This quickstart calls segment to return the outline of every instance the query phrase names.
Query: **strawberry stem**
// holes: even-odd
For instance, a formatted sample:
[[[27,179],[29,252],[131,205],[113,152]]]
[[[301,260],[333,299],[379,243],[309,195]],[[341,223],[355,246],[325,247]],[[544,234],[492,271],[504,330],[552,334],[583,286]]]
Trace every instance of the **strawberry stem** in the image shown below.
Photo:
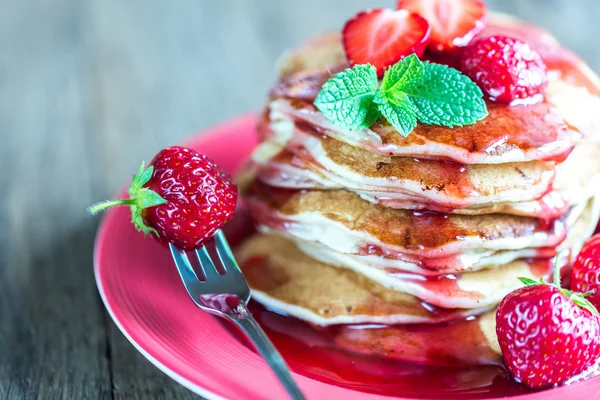
[[[554,273],[553,282],[554,286],[555,286],[560,289],[561,287],[561,269],[559,263],[560,258],[560,254],[557,254],[555,259],[554,266]]]
[[[153,175],[154,169],[152,165],[145,169],[145,163],[142,163],[137,173],[134,177],[128,191],[130,199],[110,200],[98,203],[88,208],[88,210],[92,215],[111,207],[116,206],[128,205],[131,209],[132,221],[138,231],[142,232],[146,235],[150,233],[158,234],[154,228],[145,224],[142,215],[142,210],[164,204],[168,201],[162,197],[156,192],[144,186],[148,183]]]
[[[110,200],[97,203],[87,209],[90,214],[94,215],[106,209],[114,206],[123,205],[136,205],[136,199],[123,199],[121,200]]]

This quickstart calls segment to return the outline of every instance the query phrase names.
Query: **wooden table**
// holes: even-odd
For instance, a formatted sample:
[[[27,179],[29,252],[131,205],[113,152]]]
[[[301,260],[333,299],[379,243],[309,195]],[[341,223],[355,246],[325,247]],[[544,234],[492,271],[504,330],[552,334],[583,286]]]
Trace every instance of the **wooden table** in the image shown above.
[[[166,377],[136,352],[106,315],[93,280],[92,249],[98,219],[86,215],[85,206],[110,196],[127,181],[143,159],[149,159],[158,149],[181,141],[197,131],[238,114],[261,107],[265,93],[274,78],[274,64],[280,52],[316,32],[337,28],[351,15],[365,6],[392,6],[394,0],[304,0],[300,1],[264,0],[2,0],[0,6],[0,226],[0,399],[190,399],[196,396]],[[600,71],[599,16],[600,6],[596,0],[499,0],[487,2],[497,9],[512,12],[552,29],[565,45],[579,52],[595,69]]]

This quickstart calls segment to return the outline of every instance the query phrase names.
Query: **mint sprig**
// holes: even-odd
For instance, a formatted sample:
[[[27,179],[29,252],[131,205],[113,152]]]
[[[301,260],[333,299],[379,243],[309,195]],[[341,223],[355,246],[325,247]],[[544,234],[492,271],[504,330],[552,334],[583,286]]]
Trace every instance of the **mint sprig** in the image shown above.
[[[352,68],[337,74],[324,84],[314,103],[319,110],[332,122],[342,127],[353,130],[368,127],[381,117],[373,103],[373,99],[379,87],[376,67],[369,65],[357,65]]]
[[[441,64],[434,64],[426,62],[422,79],[414,85],[405,90],[417,109],[417,115],[420,122],[431,125],[440,125],[449,127],[470,125],[486,117],[488,114],[481,89],[472,81],[467,76],[463,75],[457,70]]]
[[[417,125],[417,109],[406,94],[402,92],[397,93],[394,97],[388,97],[381,91],[375,95],[374,101],[380,113],[402,136],[407,137]]]
[[[425,124],[452,127],[474,124],[488,115],[482,92],[475,83],[455,69],[443,65],[420,61],[413,53],[387,70],[379,87],[375,67],[368,65],[357,65],[336,75],[325,84],[313,104],[334,124],[352,130],[367,128],[379,118],[383,117],[405,138],[417,126],[417,121]]]

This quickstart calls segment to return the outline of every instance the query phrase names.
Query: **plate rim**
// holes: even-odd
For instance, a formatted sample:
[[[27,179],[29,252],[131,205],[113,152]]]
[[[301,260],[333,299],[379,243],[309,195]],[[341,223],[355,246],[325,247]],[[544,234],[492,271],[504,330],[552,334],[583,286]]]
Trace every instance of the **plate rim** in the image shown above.
[[[158,369],[176,382],[193,392],[203,397],[208,400],[228,400],[188,380],[167,367],[159,361],[138,344],[130,335],[122,325],[114,313],[106,297],[100,277],[99,276],[99,268],[94,268],[94,274],[100,296],[105,307],[109,315],[119,330],[133,346],[140,353]],[[94,254],[94,258],[96,261],[96,257]]]

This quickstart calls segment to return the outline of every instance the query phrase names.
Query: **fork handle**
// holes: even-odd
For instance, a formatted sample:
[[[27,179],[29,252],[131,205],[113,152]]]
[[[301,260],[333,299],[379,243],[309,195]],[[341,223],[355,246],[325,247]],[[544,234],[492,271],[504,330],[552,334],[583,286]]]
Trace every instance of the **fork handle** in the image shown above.
[[[253,343],[258,351],[267,362],[288,393],[292,400],[305,400],[304,396],[292,378],[290,374],[289,368],[279,353],[256,321],[248,311],[244,318],[231,318],[244,332]]]

